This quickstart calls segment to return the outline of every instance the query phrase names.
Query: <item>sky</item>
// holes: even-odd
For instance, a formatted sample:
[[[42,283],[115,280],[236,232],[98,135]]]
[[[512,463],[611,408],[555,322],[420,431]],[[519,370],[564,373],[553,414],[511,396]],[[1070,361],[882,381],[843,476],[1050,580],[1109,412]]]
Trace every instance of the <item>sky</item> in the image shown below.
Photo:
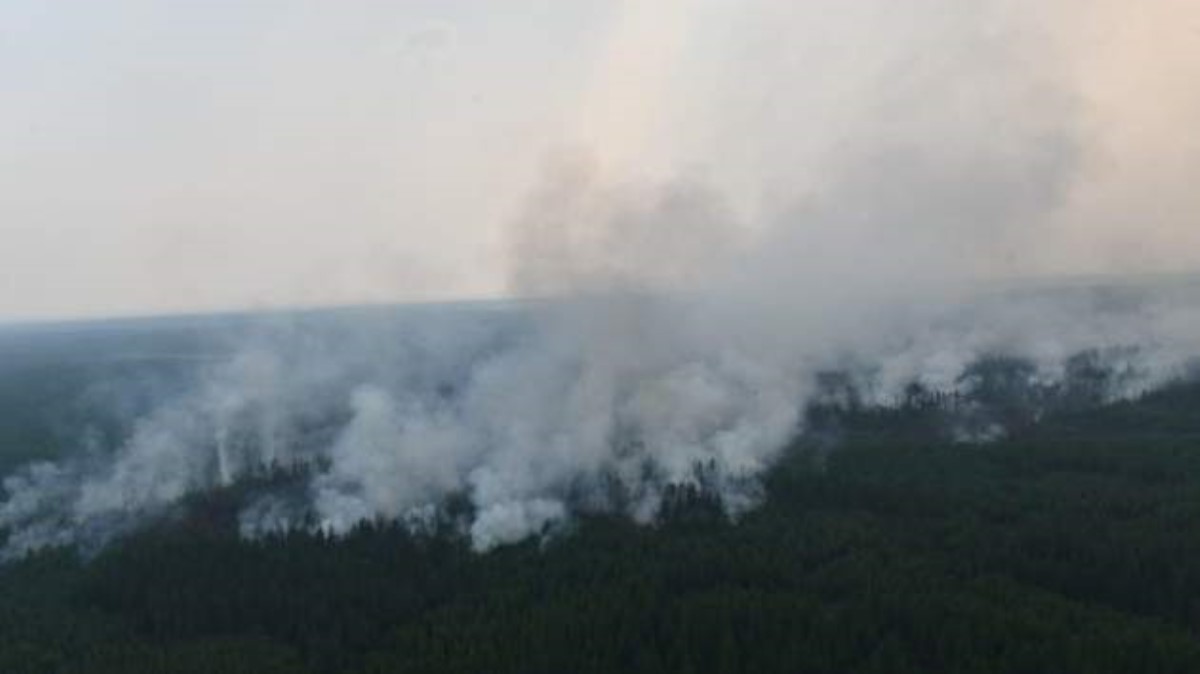
[[[977,148],[992,154],[1042,138],[1053,188],[1021,187],[1024,169],[984,178],[1020,187],[997,192],[1039,204],[1012,216],[1030,220],[1029,230],[996,232],[1005,245],[975,246],[976,234],[955,251],[991,273],[1015,275],[1192,271],[1200,267],[1200,191],[1192,186],[1200,165],[1200,6],[1190,0],[979,0],[856,0],[407,0],[403,2],[275,0],[189,2],[8,0],[0,6],[0,320],[186,312],[282,306],[496,297],[514,294],[513,231],[539,202],[548,173],[566,164],[585,164],[614,186],[682,179],[714,191],[746,237],[805,210],[806,199],[875,197],[890,181],[833,179],[846,173],[907,171],[874,151],[882,147],[948,145],[966,165]],[[932,228],[930,237],[955,238],[957,230]]]

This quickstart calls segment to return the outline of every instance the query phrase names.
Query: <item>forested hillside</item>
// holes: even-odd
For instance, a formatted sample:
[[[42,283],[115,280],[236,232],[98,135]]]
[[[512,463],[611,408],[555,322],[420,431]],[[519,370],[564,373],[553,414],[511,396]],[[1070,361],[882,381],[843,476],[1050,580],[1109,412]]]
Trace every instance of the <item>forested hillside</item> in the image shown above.
[[[0,672],[254,672],[748,672],[1200,672],[1200,388],[1177,386],[1134,402],[1055,413],[994,444],[964,445],[944,439],[940,406],[920,399],[896,410],[827,411],[769,475],[765,505],[733,523],[702,489],[674,490],[656,525],[640,527],[623,518],[598,515],[576,519],[568,530],[478,555],[453,525],[453,503],[441,526],[418,536],[395,524],[364,525],[343,540],[304,531],[250,542],[237,537],[236,512],[255,481],[193,498],[177,516],[84,560],[74,550],[47,550],[0,569]],[[257,479],[286,481],[294,477],[278,473]]]

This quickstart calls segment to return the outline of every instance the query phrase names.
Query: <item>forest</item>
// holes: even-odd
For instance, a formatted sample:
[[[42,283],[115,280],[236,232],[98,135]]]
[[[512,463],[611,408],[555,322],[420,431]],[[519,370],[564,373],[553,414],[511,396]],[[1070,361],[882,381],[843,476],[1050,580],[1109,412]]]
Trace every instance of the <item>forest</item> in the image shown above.
[[[238,536],[236,515],[247,494],[267,483],[294,480],[296,471],[268,471],[231,487],[195,495],[173,516],[99,551],[45,549],[0,567],[0,671],[10,674],[148,672],[363,674],[389,672],[899,673],[912,672],[1200,672],[1200,385],[1183,382],[1133,400],[1106,404],[1062,404],[1033,415],[1030,401],[1004,394],[1005,376],[987,376],[999,403],[989,409],[1009,430],[1003,439],[965,444],[945,432],[956,401],[914,389],[900,406],[883,409],[851,403],[812,408],[808,427],[765,478],[763,504],[733,522],[702,485],[671,488],[655,523],[643,527],[615,514],[579,514],[565,530],[478,554],[454,522],[455,502],[437,522],[418,532],[392,522],[365,523],[343,538],[303,529],[249,541]]]
[[[0,674],[1200,674],[1200,172],[1200,0],[501,0],[0,2],[0,670]]]

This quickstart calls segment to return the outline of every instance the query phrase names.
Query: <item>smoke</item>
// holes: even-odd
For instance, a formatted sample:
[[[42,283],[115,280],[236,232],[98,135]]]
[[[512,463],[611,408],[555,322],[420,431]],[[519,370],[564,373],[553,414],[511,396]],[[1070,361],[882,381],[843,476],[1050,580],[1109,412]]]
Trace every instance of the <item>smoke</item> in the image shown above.
[[[598,74],[577,128],[549,155],[529,197],[507,222],[510,292],[529,301],[503,305],[429,307],[275,323],[246,337],[233,355],[136,423],[120,446],[23,469],[5,479],[0,528],[8,530],[7,556],[54,544],[98,545],[172,509],[189,493],[236,482],[267,466],[309,466],[308,482],[297,492],[263,495],[246,506],[238,520],[244,536],[309,525],[336,533],[381,516],[423,527],[450,498],[470,503],[461,527],[480,551],[554,529],[579,511],[617,511],[652,522],[670,485],[697,484],[716,491],[731,517],[758,504],[759,478],[803,427],[805,406],[822,399],[821,374],[843,372],[867,405],[896,405],[914,383],[930,391],[977,393],[976,364],[989,357],[1021,358],[1027,385],[1046,388],[1065,385],[1082,353],[1115,373],[1102,389],[1101,401],[1136,396],[1189,373],[1200,353],[1200,297],[1193,282],[1020,282],[1037,273],[1079,271],[1068,226],[1094,153],[1086,101],[1065,55],[1075,43],[1044,28],[1055,9],[1033,9],[1020,3],[921,0],[897,17],[894,3],[774,3],[763,0],[735,8],[719,2],[669,3],[629,11]],[[1003,429],[987,423],[959,434],[972,441],[996,438]],[[655,57],[637,77],[628,72],[631,52]],[[709,51],[733,56],[714,64]]]

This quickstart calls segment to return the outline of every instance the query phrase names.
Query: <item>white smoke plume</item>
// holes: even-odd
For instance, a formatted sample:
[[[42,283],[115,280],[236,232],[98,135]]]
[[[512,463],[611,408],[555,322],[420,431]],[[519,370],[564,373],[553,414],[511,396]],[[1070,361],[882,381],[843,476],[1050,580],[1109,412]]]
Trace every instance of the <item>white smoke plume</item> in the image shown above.
[[[1192,281],[1018,284],[1013,277],[1073,268],[1066,223],[1092,162],[1086,99],[1072,78],[1061,37],[1039,29],[1059,5],[1038,11],[1023,3],[920,0],[904,14],[895,3],[813,3],[807,11],[763,0],[740,12],[718,3],[665,3],[656,10],[633,10],[619,48],[654,54],[659,60],[638,78],[619,68],[600,79],[576,139],[583,149],[553,152],[532,195],[510,221],[512,293],[531,300],[512,304],[418,308],[320,323],[286,320],[258,333],[184,395],[165,401],[116,448],[23,469],[5,480],[0,527],[9,531],[7,555],[54,544],[98,544],[170,509],[189,493],[235,482],[265,465],[313,467],[302,495],[266,496],[241,513],[242,533],[252,536],[292,526],[315,526],[338,534],[374,517],[424,523],[448,497],[465,497],[473,508],[464,528],[480,551],[549,530],[581,510],[620,510],[640,521],[653,520],[668,485],[706,480],[734,517],[758,501],[757,480],[798,432],[822,371],[843,370],[872,404],[893,404],[913,382],[940,392],[969,390],[971,364],[992,354],[1031,361],[1033,378],[1048,386],[1063,380],[1072,356],[1092,352],[1122,372],[1104,395],[1129,398],[1187,374],[1200,354],[1200,294]],[[677,24],[698,7],[729,17],[729,31],[715,36]],[[712,40],[736,42],[754,68],[700,58]],[[713,67],[709,85],[680,71]],[[820,18],[828,31],[821,37],[803,26]]]

